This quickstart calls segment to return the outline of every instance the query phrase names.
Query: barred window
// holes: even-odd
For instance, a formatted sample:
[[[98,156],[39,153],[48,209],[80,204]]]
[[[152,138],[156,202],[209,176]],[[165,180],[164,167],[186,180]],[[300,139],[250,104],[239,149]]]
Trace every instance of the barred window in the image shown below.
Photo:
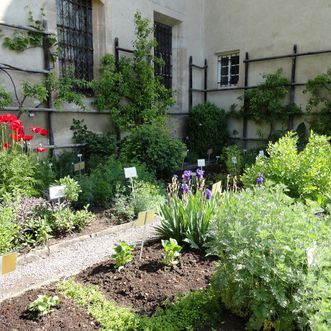
[[[218,86],[221,87],[228,87],[235,86],[238,84],[239,76],[239,52],[235,52],[235,53],[228,54],[230,53],[218,55],[218,66],[217,70],[218,74]]]
[[[154,26],[155,30],[155,38],[157,42],[157,45],[155,49],[155,56],[163,60],[163,65],[155,65],[154,70],[156,76],[160,77],[161,82],[169,89],[173,88],[172,87],[172,27],[158,22],[155,22]]]
[[[59,55],[60,75],[64,75],[68,66],[72,66],[74,70],[74,77],[78,79],[84,79],[90,81],[93,79],[93,47],[92,24],[92,0],[57,0],[57,26],[59,49]]]

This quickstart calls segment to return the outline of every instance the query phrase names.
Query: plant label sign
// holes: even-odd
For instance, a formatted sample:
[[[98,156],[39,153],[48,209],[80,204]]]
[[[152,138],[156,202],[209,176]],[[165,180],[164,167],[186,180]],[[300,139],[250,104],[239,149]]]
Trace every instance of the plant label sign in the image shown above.
[[[145,211],[141,212],[138,214],[138,218],[136,222],[136,225],[142,226],[144,225],[151,224],[153,221],[155,217],[155,213],[154,210],[149,210],[151,211]]]
[[[16,270],[17,260],[17,254],[18,253],[15,252],[0,256],[0,275],[2,275],[10,273],[15,271]]]
[[[233,159],[231,159],[233,164],[237,164],[237,159],[234,155],[234,157],[231,158]]]
[[[75,164],[74,165],[74,170],[75,172],[80,171],[85,169],[85,162],[83,161]]]
[[[264,151],[265,150],[260,150],[259,152],[259,156],[262,157],[264,157],[265,156]]]
[[[52,200],[57,200],[65,197],[65,192],[66,186],[64,185],[61,185],[57,186],[53,186],[49,187],[49,199]]]
[[[199,159],[197,160],[198,166],[199,167],[205,167],[205,159]]]
[[[212,195],[214,195],[218,193],[221,193],[222,191],[222,181],[221,181],[214,183],[212,186]]]
[[[130,178],[137,177],[137,172],[136,167],[132,167],[128,168],[124,168],[125,179],[126,177],[127,179]]]

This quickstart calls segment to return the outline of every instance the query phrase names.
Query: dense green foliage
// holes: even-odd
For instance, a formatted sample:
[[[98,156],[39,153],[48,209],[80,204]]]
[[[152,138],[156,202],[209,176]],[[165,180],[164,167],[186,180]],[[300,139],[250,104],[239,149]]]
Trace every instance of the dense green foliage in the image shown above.
[[[99,110],[110,110],[113,121],[117,128],[122,129],[130,129],[140,125],[154,123],[163,123],[167,107],[173,104],[171,93],[159,80],[154,74],[154,65],[160,64],[160,61],[154,57],[154,48],[157,42],[152,38],[153,30],[152,25],[148,19],[143,18],[138,11],[135,15],[135,39],[133,43],[133,54],[132,58],[126,57],[121,57],[117,66],[112,55],[107,55],[102,59],[101,77],[99,81],[95,81],[93,85],[96,95],[96,105]]]
[[[88,160],[93,156],[93,158],[104,158],[115,154],[116,150],[116,139],[115,135],[109,132],[103,133],[98,134],[88,130],[86,124],[84,124],[84,120],[77,120],[73,119],[73,124],[70,128],[73,132],[73,141],[78,144],[86,143],[86,146],[80,150],[83,154],[84,158]]]
[[[311,133],[308,143],[303,151],[299,152],[297,148],[297,137],[294,133],[289,133],[274,144],[270,143],[267,149],[269,157],[258,157],[255,164],[246,170],[241,178],[245,186],[250,186],[255,184],[259,173],[263,173],[263,177],[276,183],[283,183],[288,187],[290,196],[304,200],[309,199],[318,201],[322,206],[331,201],[331,147],[326,136],[321,136]]]
[[[320,134],[325,134],[331,136],[331,72],[331,68],[329,68],[326,73],[321,74],[317,76],[313,79],[309,80],[307,84],[304,92],[309,94],[310,97],[308,102],[307,109],[308,111],[317,112],[317,114],[312,116],[311,123],[311,129]]]
[[[81,194],[81,189],[79,183],[74,179],[69,176],[65,176],[67,177],[60,178],[57,182],[57,184],[66,186],[65,187],[64,194],[65,195],[65,199],[69,202],[74,202],[78,200],[79,194],[80,192]]]
[[[233,176],[239,176],[241,173],[243,168],[244,158],[243,152],[241,148],[239,146],[235,145],[231,145],[229,146],[228,146],[223,149],[222,158],[226,166],[227,173]]]
[[[17,239],[17,235],[18,229],[16,224],[12,222],[14,215],[14,211],[9,207],[5,205],[1,204],[0,207],[0,254],[2,254],[6,253],[10,251],[15,247]]]
[[[163,308],[158,309],[151,317],[140,317],[129,309],[118,306],[115,302],[108,301],[100,291],[95,287],[90,286],[85,287],[71,280],[60,283],[59,288],[62,294],[71,299],[78,304],[86,307],[91,317],[99,323],[101,330],[108,331],[108,330],[117,331],[175,331],[192,330],[197,327],[209,325],[213,325],[218,319],[218,308],[215,297],[212,291],[208,290],[200,290],[183,295],[179,295],[174,302],[166,302]]]
[[[213,149],[214,155],[220,155],[221,152],[226,142],[228,134],[227,131],[227,118],[224,110],[211,103],[205,103],[207,104],[196,105],[191,111],[187,123],[187,127],[188,147],[190,152],[191,158],[201,158],[206,156],[209,149]]]
[[[242,315],[249,317],[248,330],[255,330],[260,329],[291,330],[298,326],[303,329],[308,326],[310,317],[306,312],[307,308],[317,314],[322,302],[329,303],[328,292],[329,284],[325,283],[325,278],[312,278],[320,284],[324,284],[326,293],[320,292],[313,296],[308,294],[319,286],[315,283],[312,289],[307,282],[307,275],[317,273],[313,269],[309,270],[311,263],[308,252],[316,246],[322,249],[330,246],[330,223],[323,218],[315,216],[317,205],[307,207],[300,203],[296,203],[284,193],[281,185],[270,188],[258,187],[252,190],[248,189],[239,193],[226,193],[220,206],[217,221],[212,224],[212,234],[211,252],[219,256],[220,261],[213,279],[213,285],[226,307]],[[326,264],[317,266],[330,273],[330,261]]]
[[[163,126],[151,125],[145,125],[132,130],[131,134],[124,139],[121,144],[120,155],[121,159],[127,161],[137,161],[146,165],[150,171],[156,174],[157,178],[161,178],[165,179],[172,175],[172,173],[179,169],[183,160],[183,151],[186,149],[184,144],[179,140],[171,136],[167,129]]]

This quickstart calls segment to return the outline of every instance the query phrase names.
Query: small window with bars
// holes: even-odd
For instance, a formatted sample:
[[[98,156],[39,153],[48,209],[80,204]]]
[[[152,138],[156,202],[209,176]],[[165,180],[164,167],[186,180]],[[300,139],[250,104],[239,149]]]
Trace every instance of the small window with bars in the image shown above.
[[[239,52],[233,52],[235,53],[230,53],[218,55],[218,69],[217,67],[218,75],[218,86],[221,87],[226,87],[237,86],[239,79]]]
[[[59,55],[60,75],[64,75],[69,65],[72,66],[74,71],[74,77],[77,79],[84,79],[90,82],[93,78],[93,47],[92,24],[92,0],[57,0],[57,27],[59,48],[60,50]]]
[[[154,29],[155,38],[157,42],[157,45],[155,49],[155,56],[163,61],[163,65],[155,64],[154,71],[155,75],[159,77],[164,86],[171,90],[172,86],[172,27],[158,22],[154,22]]]

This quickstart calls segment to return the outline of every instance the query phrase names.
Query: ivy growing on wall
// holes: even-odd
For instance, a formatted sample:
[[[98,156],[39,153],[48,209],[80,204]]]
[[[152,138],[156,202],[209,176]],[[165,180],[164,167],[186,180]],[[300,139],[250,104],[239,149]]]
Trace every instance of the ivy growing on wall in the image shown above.
[[[309,98],[307,106],[307,111],[310,112],[314,111],[318,113],[312,117],[311,123],[311,128],[317,133],[322,134],[331,135],[331,68],[329,68],[326,73],[321,74],[317,76],[313,79],[309,80],[307,84],[304,93],[309,93]]]
[[[119,63],[115,63],[113,55],[108,54],[102,59],[101,76],[100,81],[93,81],[93,88],[96,94],[96,105],[99,110],[111,110],[112,120],[118,129],[130,129],[145,124],[159,123],[164,121],[166,108],[174,103],[169,90],[160,82],[159,78],[154,75],[154,64],[161,64],[161,61],[155,57],[153,51],[156,46],[156,40],[152,37],[153,31],[153,27],[150,21],[137,12],[135,15],[135,39],[133,43],[133,56],[120,58]]]

